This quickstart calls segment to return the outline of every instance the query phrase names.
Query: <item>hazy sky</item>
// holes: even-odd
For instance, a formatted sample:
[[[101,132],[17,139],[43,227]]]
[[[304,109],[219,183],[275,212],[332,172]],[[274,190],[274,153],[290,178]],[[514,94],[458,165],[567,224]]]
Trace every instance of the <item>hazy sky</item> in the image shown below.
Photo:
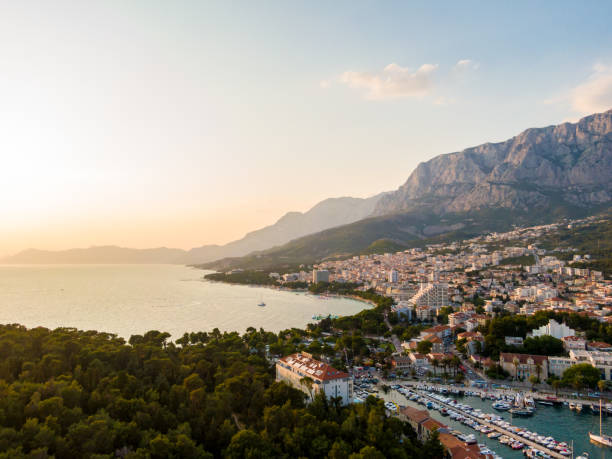
[[[275,220],[289,210],[305,210],[326,197],[347,195],[363,197],[398,187],[421,160],[484,142],[504,140],[528,127],[553,124],[612,107],[612,2],[442,2],[302,1],[38,1],[1,2],[0,8],[0,255],[31,247],[52,249],[107,244],[136,247],[167,246],[188,248],[208,243],[224,243]]]

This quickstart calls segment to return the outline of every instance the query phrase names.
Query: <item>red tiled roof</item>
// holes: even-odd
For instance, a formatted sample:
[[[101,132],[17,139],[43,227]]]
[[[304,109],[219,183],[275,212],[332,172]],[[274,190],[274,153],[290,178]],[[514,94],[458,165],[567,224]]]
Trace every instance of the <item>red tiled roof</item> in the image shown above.
[[[408,418],[414,422],[419,423],[429,419],[429,415],[428,411],[424,410],[420,410],[414,407],[406,406],[407,407],[400,408],[400,412]]]
[[[547,356],[537,355],[520,354],[508,353],[500,353],[500,361],[503,360],[506,362],[513,362],[515,358],[522,364],[526,364],[527,360],[531,358],[534,362],[534,364],[541,364],[547,360]]]
[[[316,360],[305,354],[297,353],[281,358],[280,361],[294,368],[303,374],[317,380],[331,380],[345,378],[349,377],[349,374],[338,370],[323,362]]]

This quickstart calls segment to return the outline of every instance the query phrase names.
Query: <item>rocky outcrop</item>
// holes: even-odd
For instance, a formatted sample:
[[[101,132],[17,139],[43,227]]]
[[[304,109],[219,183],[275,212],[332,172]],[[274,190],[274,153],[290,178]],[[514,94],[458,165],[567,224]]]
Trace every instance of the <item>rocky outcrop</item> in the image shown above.
[[[575,123],[565,123],[557,126],[529,129],[505,142],[485,144],[458,152],[439,156],[419,165],[404,184],[396,191],[382,197],[375,209],[374,215],[381,215],[405,212],[426,208],[440,214],[451,212],[461,212],[497,207],[528,211],[562,201],[576,206],[587,207],[609,202],[612,198],[612,109],[604,113],[588,116]]]

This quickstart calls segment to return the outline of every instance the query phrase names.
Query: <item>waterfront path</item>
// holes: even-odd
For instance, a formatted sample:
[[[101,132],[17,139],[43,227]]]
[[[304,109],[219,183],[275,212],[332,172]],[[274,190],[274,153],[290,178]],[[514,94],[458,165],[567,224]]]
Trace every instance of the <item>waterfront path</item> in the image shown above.
[[[474,421],[484,425],[518,441],[524,444],[544,452],[549,455],[558,459],[566,459],[569,457],[563,455],[556,451],[547,448],[531,440],[524,438],[519,435],[487,421],[460,410],[453,406],[440,401],[426,394],[419,390],[419,394],[435,403],[442,405],[448,409],[461,412],[462,415],[471,419]]]

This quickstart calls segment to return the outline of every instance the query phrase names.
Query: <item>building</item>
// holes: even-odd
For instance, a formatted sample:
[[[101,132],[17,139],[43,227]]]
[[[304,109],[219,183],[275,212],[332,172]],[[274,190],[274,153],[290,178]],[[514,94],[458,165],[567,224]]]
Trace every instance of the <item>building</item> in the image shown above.
[[[592,342],[588,342],[586,348],[590,351],[611,352],[612,350],[612,345],[608,344],[609,343],[601,342],[594,341]]]
[[[393,283],[397,283],[398,281],[398,273],[397,271],[392,269],[392,270],[389,271],[388,276],[388,282]]]
[[[353,397],[353,381],[351,376],[347,373],[338,370],[325,363],[316,360],[308,353],[303,352],[290,355],[279,359],[276,365],[276,381],[283,381],[307,394],[312,399],[318,392],[323,392],[328,397],[341,397],[343,406],[352,403]],[[310,378],[313,387],[309,387],[304,378]]]
[[[564,349],[569,352],[571,350],[582,350],[586,349],[586,341],[584,338],[576,336],[569,336],[562,338]]]
[[[394,312],[398,314],[403,314],[406,316],[407,320],[411,321],[412,320],[412,316],[413,308],[412,304],[407,301],[400,301],[399,303],[392,306],[391,308],[392,312]]]
[[[511,346],[522,346],[523,344],[523,338],[521,337],[506,336],[505,339],[505,344]]]
[[[405,372],[410,370],[412,367],[412,360],[407,356],[396,356],[391,359],[391,364],[395,372],[396,371]]]
[[[542,380],[546,379],[548,376],[548,356],[522,354],[504,353],[500,353],[500,366],[514,378],[526,380],[531,376],[535,376]]]
[[[551,319],[548,324],[541,327],[532,331],[530,335],[534,337],[539,337],[548,335],[558,339],[561,339],[566,337],[575,335],[575,331],[564,324],[560,324],[553,319]]]
[[[421,283],[419,290],[410,300],[417,308],[422,307],[426,307],[432,310],[436,310],[449,305],[448,292],[448,286],[444,283],[439,283]]]
[[[590,351],[582,349],[583,350],[570,350],[570,357],[549,357],[549,372],[559,377],[562,377],[564,371],[574,365],[582,363],[587,363],[593,366],[599,370],[601,374],[601,379],[608,381],[612,380],[612,353],[597,351]]]
[[[571,358],[565,357],[556,357],[548,356],[548,367],[549,375],[554,375],[558,377],[562,376],[565,370],[575,364]]]
[[[328,270],[320,269],[314,269],[312,273],[312,282],[314,283],[325,282],[329,282],[330,278],[330,274]]]

